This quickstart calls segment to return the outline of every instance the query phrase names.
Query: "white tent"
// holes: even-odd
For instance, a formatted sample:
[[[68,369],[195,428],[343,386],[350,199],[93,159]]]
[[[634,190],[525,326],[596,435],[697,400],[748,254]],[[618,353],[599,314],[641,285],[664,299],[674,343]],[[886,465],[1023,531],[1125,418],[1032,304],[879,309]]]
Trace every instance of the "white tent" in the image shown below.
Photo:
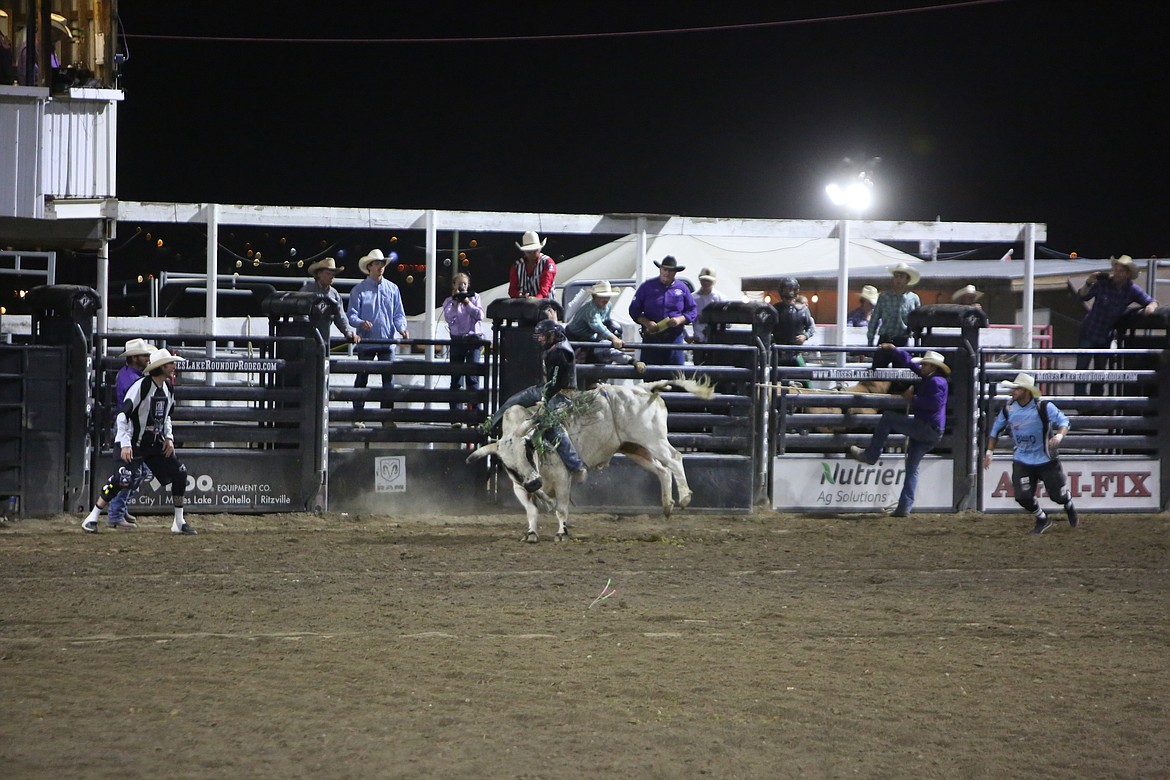
[[[722,236],[647,235],[644,265],[639,275],[638,262],[638,236],[631,234],[559,263],[556,284],[558,288],[605,279],[612,281],[652,278],[658,272],[652,263],[672,254],[687,269],[678,276],[690,279],[697,286],[697,277],[702,267],[712,268],[717,277],[716,289],[731,300],[743,296],[741,282],[742,278],[772,275],[790,275],[800,279],[802,275],[837,270],[840,260],[839,244],[836,238],[800,239]],[[849,269],[885,268],[903,262],[914,265],[923,262],[918,258],[871,239],[856,239],[849,242]],[[507,284],[480,292],[484,305],[507,295]]]

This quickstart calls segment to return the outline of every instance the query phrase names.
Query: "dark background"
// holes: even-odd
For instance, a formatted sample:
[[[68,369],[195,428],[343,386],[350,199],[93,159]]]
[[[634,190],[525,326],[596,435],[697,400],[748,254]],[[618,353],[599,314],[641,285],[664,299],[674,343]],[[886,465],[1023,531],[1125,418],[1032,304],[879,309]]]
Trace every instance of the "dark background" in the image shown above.
[[[718,217],[837,218],[823,187],[845,159],[882,158],[874,171],[878,199],[867,219],[1046,222],[1050,249],[1100,258],[1127,252],[1136,258],[1167,254],[1163,181],[1168,169],[1165,31],[1170,27],[1166,3],[1045,2],[1029,0],[969,3],[837,2],[586,4],[560,11],[555,4],[219,3],[196,5],[120,0],[129,51],[119,112],[119,197],[131,200],[594,213],[642,212]],[[344,250],[347,275],[357,275],[356,258],[372,245],[389,250],[391,235],[309,231],[287,233],[221,230],[221,241],[247,263],[247,249],[261,249],[264,266],[252,272],[301,274],[287,248],[296,246],[300,258]],[[196,228],[121,225],[113,259],[115,280],[169,268],[203,270],[203,238]],[[479,290],[503,278],[517,237],[486,235],[468,261]],[[550,254],[568,256],[605,240],[552,236]],[[400,236],[396,247],[407,263],[422,263],[421,236]],[[422,308],[418,294],[408,291],[408,308]],[[984,257],[999,257],[1003,246],[985,248]]]

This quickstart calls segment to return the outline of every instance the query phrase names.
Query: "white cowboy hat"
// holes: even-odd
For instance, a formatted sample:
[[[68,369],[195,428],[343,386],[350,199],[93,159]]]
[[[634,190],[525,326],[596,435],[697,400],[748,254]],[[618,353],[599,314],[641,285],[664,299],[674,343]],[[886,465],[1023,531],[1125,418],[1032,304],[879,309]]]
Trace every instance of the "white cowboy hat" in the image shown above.
[[[888,269],[891,276],[898,273],[906,274],[909,278],[909,286],[913,286],[917,284],[921,277],[920,273],[915,269],[903,261],[896,266]]]
[[[946,365],[944,357],[938,351],[926,351],[921,358],[914,358],[914,362],[919,363],[926,363],[934,365],[944,372],[948,376],[951,372],[950,367]]]
[[[660,268],[664,268],[678,272],[685,270],[685,266],[681,265],[678,265],[676,258],[668,255],[661,262],[657,261],[654,261],[654,265]]]
[[[983,292],[977,290],[975,286],[971,284],[969,284],[964,287],[954,292],[952,296],[952,301],[955,302],[965,295],[973,295],[976,302],[984,296]]]
[[[698,277],[700,281],[708,280],[712,281],[716,281],[716,275],[714,270],[705,267],[700,270]]]
[[[605,298],[609,298],[619,294],[619,291],[615,288],[613,288],[608,280],[603,280],[598,282],[590,288],[591,295]]]
[[[523,235],[520,242],[515,245],[522,251],[537,251],[543,249],[548,239],[542,240],[536,231],[526,231]]]
[[[157,350],[151,354],[150,361],[144,369],[144,374],[148,374],[152,371],[160,367],[169,363],[177,363],[186,360],[184,358],[174,355],[164,348]]]
[[[340,272],[345,270],[344,266],[337,266],[334,257],[327,257],[310,265],[308,269],[309,275],[316,276],[317,272],[323,270],[332,270],[336,272]]]
[[[122,358],[143,355],[152,355],[158,348],[153,345],[148,343],[142,338],[135,338],[126,342],[124,351],[118,356]]]
[[[368,268],[369,264],[376,261],[386,264],[397,259],[396,253],[391,252],[389,257],[384,256],[380,249],[375,248],[366,255],[359,259],[358,264],[359,270],[363,273],[368,273]]]
[[[1020,373],[1016,376],[1014,381],[1002,381],[999,386],[1012,389],[1021,388],[1028,390],[1034,398],[1041,397],[1041,390],[1036,386],[1034,378],[1030,375],[1025,373]]]
[[[876,287],[872,285],[864,285],[860,294],[860,298],[873,304],[876,304],[879,294],[879,293]]]
[[[1126,269],[1131,280],[1138,275],[1138,269],[1132,258],[1126,254],[1110,259],[1111,264],[1115,266],[1119,266]]]

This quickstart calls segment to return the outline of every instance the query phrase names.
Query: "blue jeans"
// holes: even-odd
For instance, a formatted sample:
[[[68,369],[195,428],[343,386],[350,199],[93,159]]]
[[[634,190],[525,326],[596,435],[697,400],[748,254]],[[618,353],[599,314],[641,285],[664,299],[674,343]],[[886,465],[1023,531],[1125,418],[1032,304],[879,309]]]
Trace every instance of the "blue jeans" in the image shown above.
[[[145,464],[141,464],[139,477],[133,486],[120,490],[109,503],[108,510],[108,522],[117,523],[125,520],[128,509],[128,502],[138,494],[141,482],[152,478],[153,474]]]
[[[864,452],[865,459],[871,463],[877,462],[891,433],[903,434],[907,436],[904,483],[896,510],[896,514],[909,514],[914,502],[920,464],[925,455],[936,446],[942,437],[942,432],[930,424],[900,412],[884,411],[870,443]]]
[[[393,363],[395,354],[395,345],[386,345],[357,350],[357,356],[359,360],[384,360],[388,365]],[[369,373],[360,373],[355,375],[354,389],[363,389],[367,387],[369,379]],[[388,390],[394,386],[392,370],[381,371],[383,389]],[[364,400],[353,401],[353,407],[355,411],[362,411],[366,405]],[[393,402],[380,402],[380,408],[393,408]]]
[[[1108,354],[1091,355],[1082,352],[1076,356],[1076,370],[1087,370],[1092,362],[1094,370],[1103,370],[1107,368]],[[1112,339],[1101,342],[1082,336],[1078,340],[1078,349],[1107,349],[1111,347]],[[1074,395],[1081,397],[1086,396],[1087,384],[1082,382],[1074,384]],[[1105,384],[1093,386],[1093,395],[1105,395]]]
[[[452,340],[450,347],[449,360],[451,364],[462,363],[468,363],[477,364],[482,363],[482,349],[478,340],[466,340],[462,341],[457,337]],[[452,390],[461,390],[465,383],[469,390],[478,391],[480,386],[479,377],[474,375],[452,374],[450,388]],[[458,404],[452,402],[449,407],[456,409]]]
[[[645,350],[642,359],[646,362],[653,364],[681,366],[685,364],[685,352],[681,350],[675,350],[667,351],[655,349],[656,350]],[[682,328],[673,328],[663,333],[653,334],[643,334],[643,343],[656,344],[683,344],[685,332]]]
[[[565,434],[561,426],[555,426],[546,430],[543,435],[545,442],[555,443],[557,453],[569,471],[577,471],[585,467],[570,440]],[[489,430],[493,429],[508,408],[518,405],[533,406],[543,398],[543,387],[538,385],[529,387],[511,396],[491,415]],[[569,398],[558,393],[546,403],[550,409],[556,409],[569,403]]]

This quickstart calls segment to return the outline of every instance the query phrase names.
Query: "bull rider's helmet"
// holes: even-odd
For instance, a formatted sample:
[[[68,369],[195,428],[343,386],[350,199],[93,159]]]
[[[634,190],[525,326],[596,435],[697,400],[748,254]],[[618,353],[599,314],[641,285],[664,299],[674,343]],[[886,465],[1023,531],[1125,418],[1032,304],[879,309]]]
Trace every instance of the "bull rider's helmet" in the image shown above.
[[[800,290],[799,282],[794,277],[784,277],[779,282],[779,292],[782,298],[794,298]]]
[[[564,340],[566,336],[563,325],[551,319],[545,319],[537,323],[533,332],[534,339],[539,340],[545,336],[549,336],[554,343]]]

